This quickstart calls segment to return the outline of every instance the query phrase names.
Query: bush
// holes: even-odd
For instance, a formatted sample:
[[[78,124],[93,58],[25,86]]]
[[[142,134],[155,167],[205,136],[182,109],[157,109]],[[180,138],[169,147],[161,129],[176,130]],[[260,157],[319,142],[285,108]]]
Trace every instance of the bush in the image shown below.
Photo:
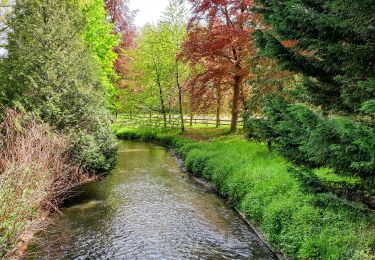
[[[78,183],[80,172],[78,166],[70,164],[67,152],[69,141],[66,136],[54,134],[48,125],[40,123],[31,116],[24,116],[13,111],[7,110],[4,120],[0,125],[0,258],[6,257],[15,246],[17,239],[21,242],[27,242],[27,232],[40,228],[40,221],[48,215],[49,211],[56,209],[63,195],[74,185]]]
[[[71,159],[73,163],[81,166],[84,171],[97,174],[105,174],[114,166],[116,162],[118,146],[116,138],[111,128],[111,117],[105,106],[104,100],[98,94],[93,91],[81,89],[78,93],[70,93],[70,91],[66,91],[66,95],[61,102],[54,104],[58,111],[63,111],[63,116],[60,116],[60,113],[42,113],[41,116],[45,121],[50,122],[55,120],[58,122],[55,126],[57,131],[62,132],[68,135],[72,141],[72,145],[70,148]],[[97,102],[92,102],[93,98]]]

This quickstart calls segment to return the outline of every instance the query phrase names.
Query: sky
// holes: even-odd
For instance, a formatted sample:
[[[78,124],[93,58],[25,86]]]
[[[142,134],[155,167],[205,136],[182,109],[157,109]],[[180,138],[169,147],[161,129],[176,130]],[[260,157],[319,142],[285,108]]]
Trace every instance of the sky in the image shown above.
[[[154,23],[156,24],[161,17],[163,12],[166,8],[168,6],[169,0],[130,0],[130,6],[131,10],[138,10],[138,12],[136,16],[135,23],[137,27],[142,27],[147,23]],[[2,55],[3,54],[1,48],[0,49],[0,55]]]
[[[148,23],[152,23],[156,24],[161,17],[163,12],[166,8],[168,6],[169,0],[130,0],[130,8],[133,10],[138,10],[138,12],[136,16],[135,23],[137,27],[143,27],[144,25]]]
[[[137,27],[141,27],[145,25],[147,23],[155,23],[155,25],[160,18],[163,12],[168,5],[169,0],[130,0],[130,6],[132,10],[138,10],[138,12],[136,16],[135,23]]]

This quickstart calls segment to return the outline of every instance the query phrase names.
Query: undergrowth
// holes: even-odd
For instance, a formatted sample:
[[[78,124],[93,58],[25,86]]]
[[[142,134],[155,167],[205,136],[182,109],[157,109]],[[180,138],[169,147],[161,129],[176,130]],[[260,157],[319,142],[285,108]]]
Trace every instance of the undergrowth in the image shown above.
[[[79,182],[80,172],[79,167],[70,164],[68,152],[69,142],[66,136],[55,134],[48,125],[41,123],[32,117],[8,110],[0,126],[0,259],[12,259],[26,251],[27,243],[33,238],[33,232],[42,230],[50,212],[55,211],[66,193],[71,187]]]

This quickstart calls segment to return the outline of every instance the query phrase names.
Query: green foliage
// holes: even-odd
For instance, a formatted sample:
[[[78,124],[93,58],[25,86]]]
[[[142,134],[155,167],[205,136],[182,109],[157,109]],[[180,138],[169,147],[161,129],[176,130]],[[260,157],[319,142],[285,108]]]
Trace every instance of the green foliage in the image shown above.
[[[168,97],[175,92],[173,83],[174,75],[174,69],[176,56],[174,54],[174,45],[170,38],[171,37],[170,32],[165,25],[160,25],[156,28],[148,24],[143,30],[138,40],[138,47],[129,51],[128,54],[132,59],[131,66],[131,71],[134,76],[134,83],[130,86],[134,89],[133,94],[135,100],[138,106],[162,113],[165,115]]]
[[[256,31],[255,37],[259,50],[259,54],[277,60],[279,65],[284,69],[303,74],[303,80],[291,90],[280,94],[289,98],[273,97],[264,100],[264,119],[255,120],[248,116],[246,126],[249,137],[276,142],[282,155],[293,162],[313,167],[329,167],[340,173],[361,177],[371,184],[375,171],[375,141],[374,118],[375,82],[374,77],[375,61],[375,24],[372,18],[375,11],[373,1],[351,1],[339,0],[319,1],[301,0],[273,1],[257,0],[258,6],[253,10],[263,14],[262,22],[271,29]]]
[[[260,53],[272,58],[276,58],[285,69],[302,73],[307,77],[302,90],[309,100],[315,104],[331,109],[335,109],[357,113],[364,103],[375,98],[374,86],[375,56],[374,42],[375,28],[374,20],[372,18],[375,11],[373,1],[369,0],[358,0],[350,1],[340,0],[318,1],[302,0],[296,1],[292,0],[282,1],[273,0],[269,1],[257,0],[264,23],[271,26],[271,30],[257,31],[256,36],[258,45],[261,49]],[[281,43],[286,40],[296,40],[296,46],[286,46]]]
[[[85,43],[91,52],[97,64],[100,68],[100,73],[99,77],[102,85],[106,91],[109,108],[114,112],[119,105],[117,100],[118,90],[114,83],[118,76],[114,69],[114,63],[117,59],[117,55],[114,51],[114,48],[119,44],[119,36],[112,33],[114,30],[114,25],[107,21],[107,16],[103,0],[91,0],[83,6],[83,10],[86,20],[86,25],[83,31],[83,38]]]
[[[105,94],[100,77],[102,71],[80,37],[89,27],[85,22],[86,18],[77,3],[72,0],[53,0],[49,1],[21,0],[16,3],[13,15],[8,22],[12,32],[9,35],[8,57],[4,59],[1,74],[1,88],[4,93],[2,104],[11,106],[16,104],[23,107],[28,111],[32,111],[45,121],[54,127],[56,131],[69,135],[75,150],[72,154],[72,161],[82,166],[84,170],[98,172],[108,170],[113,164],[113,158],[116,154],[116,142],[110,128],[110,114],[106,109]]]
[[[272,143],[275,141],[276,136],[273,130],[267,123],[268,123],[266,119],[262,118],[252,117],[247,111],[244,115],[244,127],[246,130],[247,137],[250,139],[258,141],[258,142],[265,141]]]
[[[356,175],[370,179],[374,177],[375,161],[375,129],[344,117],[336,117],[328,118],[309,109],[302,105],[296,104],[289,104],[284,100],[280,98],[269,98],[265,104],[265,114],[268,119],[262,119],[262,125],[257,129],[252,127],[254,120],[248,120],[247,126],[247,130],[250,136],[254,132],[262,138],[267,140],[272,138],[278,145],[278,150],[289,160],[298,164],[303,164],[315,167],[328,167],[334,169],[338,172],[345,174]]]
[[[177,132],[154,131],[145,129],[128,129],[120,128],[115,130],[119,136],[138,137],[146,136],[150,139],[158,141],[173,147],[178,142],[177,151],[182,154],[186,166],[194,175],[206,178],[212,182],[220,192],[224,196],[251,219],[258,223],[270,242],[279,250],[292,258],[299,259],[366,259],[361,256],[371,258],[375,252],[373,251],[375,240],[373,224],[375,220],[372,212],[360,205],[343,200],[329,193],[311,193],[302,188],[300,183],[288,170],[288,163],[282,158],[273,153],[269,153],[264,145],[252,143],[229,137],[199,143],[188,140],[184,143]]]
[[[127,81],[127,89],[122,91],[121,95],[122,103],[122,111],[129,113],[140,111],[147,112],[156,112],[162,114],[166,118],[167,112],[178,111],[181,115],[183,112],[183,94],[182,87],[189,76],[189,67],[178,59],[182,43],[186,35],[186,11],[183,3],[179,0],[172,0],[169,4],[162,21],[156,26],[148,24],[142,30],[137,40],[137,46],[124,52],[124,55],[130,60],[129,65],[130,69]]]

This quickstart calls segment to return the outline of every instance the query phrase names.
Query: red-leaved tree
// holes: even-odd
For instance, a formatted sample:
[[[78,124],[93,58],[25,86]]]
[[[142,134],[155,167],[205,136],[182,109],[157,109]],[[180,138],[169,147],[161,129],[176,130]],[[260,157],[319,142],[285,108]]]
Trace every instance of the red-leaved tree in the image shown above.
[[[214,82],[225,82],[230,85],[233,91],[231,129],[232,133],[236,131],[241,107],[241,91],[244,81],[250,77],[250,72],[248,64],[251,57],[255,55],[255,49],[252,43],[252,35],[254,24],[257,24],[257,17],[248,10],[252,5],[252,1],[248,0],[189,0],[192,5],[192,16],[189,22],[188,31],[188,36],[183,46],[183,58],[195,64],[203,65],[207,77],[201,77],[202,80]]]
[[[128,62],[126,55],[124,55],[123,50],[127,50],[133,46],[135,41],[134,40],[136,36],[136,28],[134,24],[134,20],[136,12],[130,9],[128,0],[106,0],[105,3],[107,11],[112,22],[115,26],[114,34],[121,34],[121,41],[119,45],[115,50],[118,55],[118,59],[116,61],[114,65],[116,71],[122,80],[127,74],[128,70]]]

